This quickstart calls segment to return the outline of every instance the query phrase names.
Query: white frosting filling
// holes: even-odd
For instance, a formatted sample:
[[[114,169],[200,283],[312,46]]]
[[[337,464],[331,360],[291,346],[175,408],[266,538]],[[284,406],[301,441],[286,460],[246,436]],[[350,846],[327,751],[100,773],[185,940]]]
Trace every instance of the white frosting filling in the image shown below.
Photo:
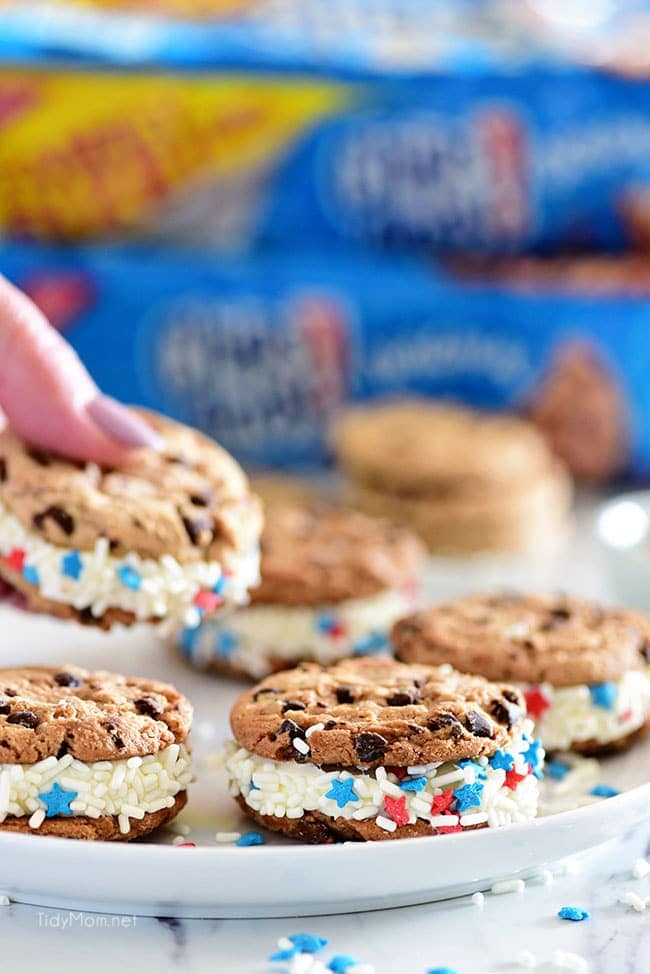
[[[30,816],[29,826],[37,830],[46,817],[48,804],[38,796],[51,792],[55,784],[68,793],[76,792],[77,796],[65,802],[73,816],[103,817],[117,815],[120,831],[128,835],[131,819],[141,819],[147,814],[172,806],[178,793],[186,789],[192,778],[190,755],[183,745],[173,744],[154,755],[119,760],[85,763],[66,755],[58,759],[54,755],[34,764],[0,764],[0,823],[8,816]]]
[[[559,687],[543,684],[537,688],[550,705],[536,723],[536,731],[547,750],[567,750],[573,743],[591,740],[606,744],[626,736],[642,726],[650,713],[650,684],[649,671],[631,671],[624,675],[621,680],[605,685],[615,688],[615,695],[610,706],[596,705],[590,687],[586,685]]]
[[[388,652],[388,632],[393,623],[412,609],[412,597],[400,590],[384,590],[370,597],[346,600],[337,604],[314,607],[301,606],[255,605],[204,623],[198,630],[182,633],[180,641],[184,652],[193,662],[202,665],[221,660],[259,679],[271,673],[270,659],[277,658],[291,663],[303,660],[312,660],[325,665],[349,656]]]
[[[51,544],[26,528],[0,501],[0,554],[5,557],[16,550],[24,553],[22,573],[26,581],[36,584],[43,597],[82,610],[87,608],[98,618],[109,608],[119,608],[133,613],[138,620],[169,619],[190,627],[199,625],[202,613],[194,601],[200,591],[212,592],[216,587],[224,604],[240,604],[247,599],[247,590],[259,582],[259,551],[255,549],[232,560],[224,572],[221,563],[200,561],[181,563],[168,554],[158,559],[142,558],[134,552],[120,558],[110,555],[108,539],[98,539],[93,551],[82,551]],[[67,575],[63,566],[67,557],[69,564]]]
[[[419,790],[406,790],[402,781],[388,768],[379,768],[374,771],[324,771],[310,763],[272,761],[255,755],[231,742],[227,746],[225,766],[229,777],[231,795],[242,795],[247,805],[260,814],[294,819],[315,810],[329,817],[359,820],[374,819],[377,825],[387,831],[394,831],[398,826],[391,816],[390,799],[404,799],[409,825],[421,820],[436,828],[488,826],[497,827],[534,818],[537,813],[539,786],[524,757],[531,741],[527,734],[533,725],[527,721],[526,734],[514,741],[508,751],[514,772],[523,776],[511,789],[506,783],[506,770],[502,767],[493,767],[486,757],[462,766],[450,762],[430,764],[408,770],[410,778],[418,780]],[[335,798],[327,795],[337,790],[334,782],[348,781],[354,797],[341,807]],[[448,814],[431,811],[435,796],[449,796],[450,790],[455,794]],[[457,793],[465,786],[470,786],[469,793]]]

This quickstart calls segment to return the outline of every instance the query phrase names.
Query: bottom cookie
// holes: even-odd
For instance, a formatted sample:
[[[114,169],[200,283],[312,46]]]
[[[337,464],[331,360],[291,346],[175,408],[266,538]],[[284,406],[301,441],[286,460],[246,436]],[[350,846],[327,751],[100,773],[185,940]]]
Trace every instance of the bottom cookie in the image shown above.
[[[630,748],[650,733],[650,717],[642,726],[620,738],[606,743],[602,743],[595,739],[573,743],[570,750],[586,757],[595,757],[599,758],[616,755]]]
[[[174,804],[169,807],[145,814],[142,819],[131,819],[129,832],[125,834],[121,831],[118,816],[114,815],[92,818],[88,816],[55,816],[44,820],[37,830],[29,826],[29,816],[7,817],[0,825],[0,831],[96,841],[131,841],[145,837],[178,815],[187,803],[187,794],[184,790],[175,796]]]
[[[293,839],[312,844],[327,844],[350,841],[377,841],[440,835],[440,830],[421,820],[401,827],[393,832],[388,832],[378,826],[371,820],[358,821],[341,817],[333,819],[315,810],[306,813],[297,819],[262,814],[251,809],[247,804],[243,796],[239,795],[235,799],[247,816],[268,830],[281,833]],[[466,827],[461,831],[468,831],[487,827],[487,822],[479,825]]]

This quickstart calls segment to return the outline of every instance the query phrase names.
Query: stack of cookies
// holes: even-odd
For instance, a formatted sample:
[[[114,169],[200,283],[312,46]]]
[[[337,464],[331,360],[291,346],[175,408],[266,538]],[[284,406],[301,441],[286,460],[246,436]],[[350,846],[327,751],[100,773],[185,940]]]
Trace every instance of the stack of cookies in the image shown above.
[[[453,405],[437,404],[423,400],[359,408],[341,417],[334,431],[334,444],[340,465],[351,479],[351,500],[354,506],[370,514],[384,516],[413,528],[434,552],[449,553],[487,550],[529,552],[552,545],[565,534],[571,498],[571,481],[562,463],[552,456],[542,435],[528,422],[509,416],[478,414]]]

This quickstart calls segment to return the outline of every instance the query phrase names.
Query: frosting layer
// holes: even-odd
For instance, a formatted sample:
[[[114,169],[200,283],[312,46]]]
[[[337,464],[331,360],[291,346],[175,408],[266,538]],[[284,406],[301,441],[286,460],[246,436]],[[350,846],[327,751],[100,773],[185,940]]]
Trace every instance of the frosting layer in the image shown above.
[[[120,559],[111,555],[108,539],[99,538],[93,551],[82,551],[53,545],[29,530],[0,502],[0,552],[10,569],[21,573],[26,582],[36,586],[44,598],[73,606],[78,611],[88,608],[97,619],[111,606],[134,614],[138,620],[170,619],[189,627],[197,626],[206,610],[212,611],[220,604],[240,604],[246,600],[248,590],[259,581],[259,553],[256,548],[233,560],[225,570],[221,563],[200,561],[180,563],[168,554],[158,559],[142,558],[134,552]]]
[[[367,598],[343,601],[335,605],[318,607],[296,606],[279,607],[254,604],[236,612],[208,620],[197,630],[186,630],[181,633],[180,644],[187,657],[200,666],[220,661],[260,679],[279,667],[273,665],[273,659],[288,663],[310,660],[326,665],[348,656],[386,653],[389,647],[388,635],[392,624],[413,606],[409,595],[397,590],[386,590]]]

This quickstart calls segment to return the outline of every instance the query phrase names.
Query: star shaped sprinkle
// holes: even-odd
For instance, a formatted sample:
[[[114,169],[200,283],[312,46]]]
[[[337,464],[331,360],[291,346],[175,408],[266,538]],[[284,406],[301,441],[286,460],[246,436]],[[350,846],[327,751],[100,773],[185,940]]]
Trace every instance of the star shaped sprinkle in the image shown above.
[[[8,553],[3,560],[5,565],[9,568],[17,572],[22,572],[26,553],[23,549],[14,547]]]
[[[142,577],[140,573],[134,568],[128,565],[124,565],[117,568],[117,574],[122,584],[126,587],[134,591],[138,591],[141,587]]]
[[[526,751],[523,756],[525,761],[530,765],[532,773],[538,778],[543,777],[542,766],[543,758],[540,752],[542,749],[541,742],[537,740],[531,740]]]
[[[549,777],[556,780],[563,780],[570,771],[571,770],[570,765],[559,760],[555,760],[546,763],[545,770]]]
[[[260,845],[265,843],[264,837],[261,833],[254,831],[249,831],[242,834],[235,844],[241,847]]]
[[[427,783],[427,778],[423,776],[419,777],[406,779],[401,782],[399,787],[404,791],[419,792],[424,789]]]
[[[389,817],[399,826],[407,825],[409,822],[409,814],[406,807],[406,795],[399,798],[394,798],[384,795],[384,809]]]
[[[351,777],[341,780],[332,779],[330,791],[326,793],[325,797],[334,800],[339,808],[343,808],[350,802],[355,802],[360,800],[354,791],[354,779]]]
[[[328,962],[327,969],[335,974],[347,974],[347,971],[351,968],[353,969],[361,963],[358,960],[350,955],[336,955]]]
[[[588,911],[578,907],[572,906],[564,906],[559,910],[557,914],[559,918],[576,922],[586,920],[590,918],[590,914]]]
[[[227,630],[220,630],[216,637],[215,643],[216,649],[219,655],[225,658],[229,658],[237,647],[239,642],[237,635],[231,631]]]
[[[289,936],[288,939],[300,952],[305,953],[314,954],[318,952],[328,944],[328,939],[307,933],[298,933]]]
[[[620,794],[619,790],[607,785],[596,785],[591,789],[590,794],[597,797],[608,798],[614,797]]]
[[[46,818],[50,818],[59,815],[69,816],[73,815],[73,811],[69,807],[71,802],[77,798],[79,792],[71,791],[67,791],[61,788],[58,783],[54,783],[51,790],[48,792],[38,794],[38,798],[46,805]]]
[[[510,754],[501,750],[497,750],[491,758],[490,757],[489,763],[492,768],[507,771],[511,770],[514,766],[514,757]]]
[[[28,584],[37,585],[40,583],[40,577],[38,572],[36,568],[32,566],[28,565],[24,566],[22,571],[23,577]]]
[[[506,772],[504,785],[514,792],[516,790],[520,782],[524,780],[528,775],[526,774],[519,774],[513,769]]]
[[[534,720],[540,720],[551,705],[550,701],[543,693],[539,687],[532,687],[524,693],[528,713]]]
[[[61,557],[61,573],[66,576],[78,581],[83,569],[83,562],[77,550],[73,550]]]
[[[200,611],[210,613],[214,611],[218,606],[222,604],[223,600],[221,596],[215,593],[205,589],[200,589],[194,599],[194,604],[198,607]]]
[[[589,690],[592,702],[594,706],[607,710],[613,709],[615,703],[618,695],[618,690],[616,686],[613,682],[606,682],[598,684],[590,685]]]
[[[473,808],[480,807],[481,801],[480,795],[484,786],[482,782],[478,781],[471,785],[466,784],[459,788],[454,790],[454,796],[456,800],[456,805],[457,811],[461,813]]]
[[[433,797],[431,808],[431,814],[436,815],[443,814],[451,810],[455,802],[454,794],[451,789],[447,789],[440,794]]]

